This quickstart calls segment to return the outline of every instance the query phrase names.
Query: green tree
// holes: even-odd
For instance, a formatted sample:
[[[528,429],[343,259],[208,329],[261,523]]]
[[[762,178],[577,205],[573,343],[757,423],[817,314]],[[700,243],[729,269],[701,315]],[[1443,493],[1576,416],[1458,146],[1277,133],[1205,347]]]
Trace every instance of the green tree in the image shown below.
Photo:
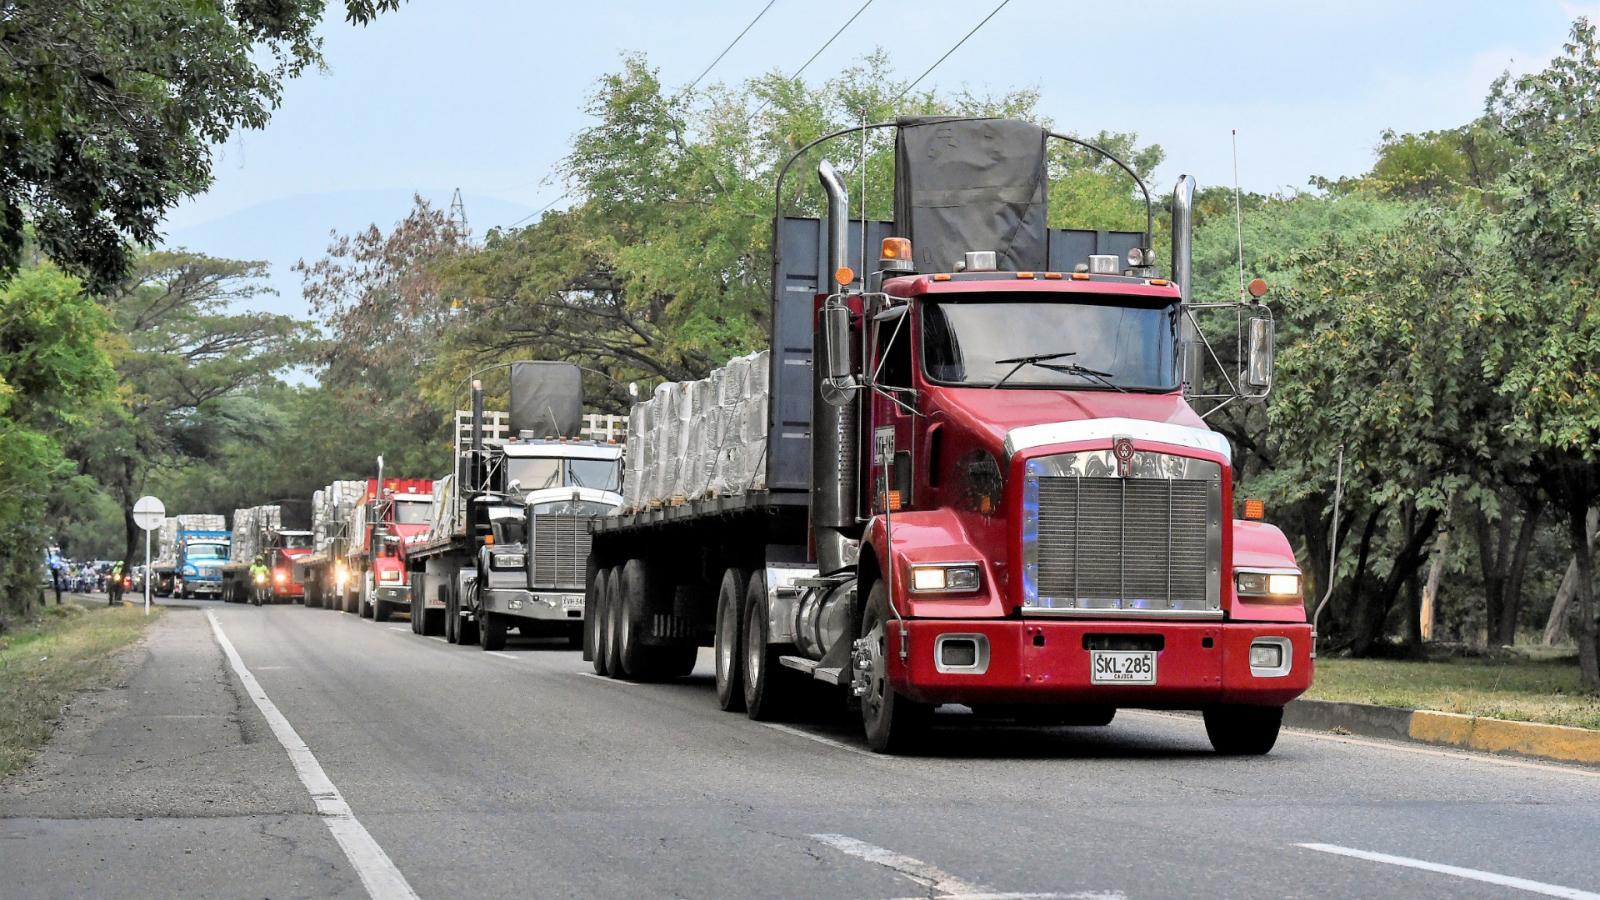
[[[153,470],[183,467],[219,457],[233,435],[249,434],[263,427],[259,408],[239,401],[237,394],[246,388],[273,383],[286,367],[305,360],[308,327],[287,316],[241,310],[241,306],[264,292],[265,263],[220,259],[182,250],[142,254],[129,276],[106,297],[115,332],[110,347],[119,382],[118,404],[107,410],[73,450],[89,474],[94,475],[124,510],[125,551],[131,559],[140,535],[130,512]]]
[[[1577,568],[1577,637],[1584,683],[1600,691],[1600,625],[1596,619],[1593,557],[1585,531],[1586,511],[1600,499],[1600,152],[1600,47],[1593,24],[1578,18],[1561,54],[1539,73],[1495,82],[1488,110],[1510,146],[1511,163],[1496,192],[1509,272],[1502,291],[1515,306],[1515,343],[1509,350],[1504,390],[1513,403],[1507,429],[1536,445],[1548,473],[1545,486],[1564,516]]]
[[[82,273],[94,287],[108,288],[122,277],[132,256],[130,245],[152,245],[160,219],[183,197],[202,191],[210,184],[213,149],[238,128],[262,128],[279,102],[283,81],[320,62],[320,39],[315,33],[327,0],[252,0],[228,3],[164,0],[14,0],[0,4],[0,149],[0,278],[18,266],[29,222],[43,251],[70,271]],[[400,0],[345,0],[346,20],[361,25],[398,6]]]
[[[0,289],[0,624],[22,611],[34,595],[44,547],[52,536],[46,516],[50,499],[75,486],[74,467],[62,452],[63,435],[87,427],[94,408],[111,390],[113,375],[102,341],[107,323],[105,314],[83,290],[81,284],[47,262],[21,271]]]

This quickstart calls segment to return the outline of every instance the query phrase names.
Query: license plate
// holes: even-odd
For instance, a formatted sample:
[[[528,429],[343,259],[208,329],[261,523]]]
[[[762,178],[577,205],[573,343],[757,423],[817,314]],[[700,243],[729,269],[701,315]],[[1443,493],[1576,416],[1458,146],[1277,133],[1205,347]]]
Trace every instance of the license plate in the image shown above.
[[[563,609],[566,610],[582,609],[584,606],[584,598],[581,596],[570,596],[563,598]]]
[[[1106,651],[1096,650],[1091,652],[1091,684],[1154,684],[1156,680],[1156,651]]]

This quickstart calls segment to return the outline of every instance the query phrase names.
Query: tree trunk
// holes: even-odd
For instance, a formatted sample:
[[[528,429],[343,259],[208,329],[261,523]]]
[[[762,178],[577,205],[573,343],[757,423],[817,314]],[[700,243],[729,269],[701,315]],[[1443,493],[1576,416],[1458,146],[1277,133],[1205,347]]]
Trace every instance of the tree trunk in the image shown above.
[[[1353,655],[1364,656],[1382,639],[1388,616],[1401,589],[1420,567],[1424,556],[1423,552],[1436,529],[1440,514],[1439,510],[1429,510],[1420,522],[1406,537],[1406,542],[1395,559],[1390,573],[1372,602],[1363,604],[1368,613],[1350,648]]]
[[[1480,506],[1474,511],[1474,529],[1477,539],[1485,605],[1484,641],[1492,645],[1496,639],[1504,598],[1506,559],[1510,542],[1511,516],[1502,505],[1502,510],[1498,520],[1492,524]]]
[[[1419,618],[1419,627],[1420,639],[1424,641],[1434,641],[1434,629],[1437,616],[1438,598],[1438,589],[1446,563],[1451,535],[1451,531],[1443,531],[1436,541],[1432,560],[1424,589]]]
[[[1525,510],[1503,584],[1499,619],[1495,626],[1494,644],[1500,646],[1514,645],[1521,603],[1522,586],[1529,552],[1535,539],[1543,505],[1535,502],[1529,504]]]
[[[1584,686],[1591,691],[1600,691],[1600,648],[1597,644],[1597,628],[1593,591],[1593,558],[1586,525],[1588,502],[1573,505],[1569,513],[1569,536],[1577,569],[1575,591],[1578,615],[1578,622],[1575,630],[1578,643],[1580,670]]]
[[[1559,587],[1544,630],[1543,645],[1550,646],[1563,642],[1569,635],[1567,625],[1577,578],[1577,560],[1575,556],[1569,563]],[[1600,507],[1590,508],[1587,517],[1587,540],[1592,553],[1598,536],[1600,536]]]

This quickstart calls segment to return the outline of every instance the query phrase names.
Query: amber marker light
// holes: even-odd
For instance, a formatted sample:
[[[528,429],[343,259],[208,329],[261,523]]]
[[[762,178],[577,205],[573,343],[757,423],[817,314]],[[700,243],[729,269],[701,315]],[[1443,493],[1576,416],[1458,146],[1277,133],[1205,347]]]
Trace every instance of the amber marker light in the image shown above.
[[[912,248],[909,239],[902,237],[887,237],[881,241],[880,259],[908,260],[912,259]]]
[[[1259,521],[1265,519],[1265,508],[1264,501],[1260,499],[1245,499],[1243,506],[1243,519]]]

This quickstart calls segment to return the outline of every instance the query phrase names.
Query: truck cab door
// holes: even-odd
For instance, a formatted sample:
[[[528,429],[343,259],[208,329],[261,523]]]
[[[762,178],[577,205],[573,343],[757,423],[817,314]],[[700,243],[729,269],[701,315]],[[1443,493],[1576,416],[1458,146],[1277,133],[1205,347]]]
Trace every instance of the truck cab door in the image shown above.
[[[887,451],[889,490],[898,494],[898,509],[913,509],[918,499],[913,493],[915,458],[913,451],[915,436],[915,394],[910,391],[913,386],[912,319],[907,304],[881,311],[872,321],[871,353],[868,374],[874,384],[882,389],[870,391],[871,422],[863,458],[870,470],[864,483],[870,486],[869,508],[873,514],[883,513],[885,501],[885,451]]]

